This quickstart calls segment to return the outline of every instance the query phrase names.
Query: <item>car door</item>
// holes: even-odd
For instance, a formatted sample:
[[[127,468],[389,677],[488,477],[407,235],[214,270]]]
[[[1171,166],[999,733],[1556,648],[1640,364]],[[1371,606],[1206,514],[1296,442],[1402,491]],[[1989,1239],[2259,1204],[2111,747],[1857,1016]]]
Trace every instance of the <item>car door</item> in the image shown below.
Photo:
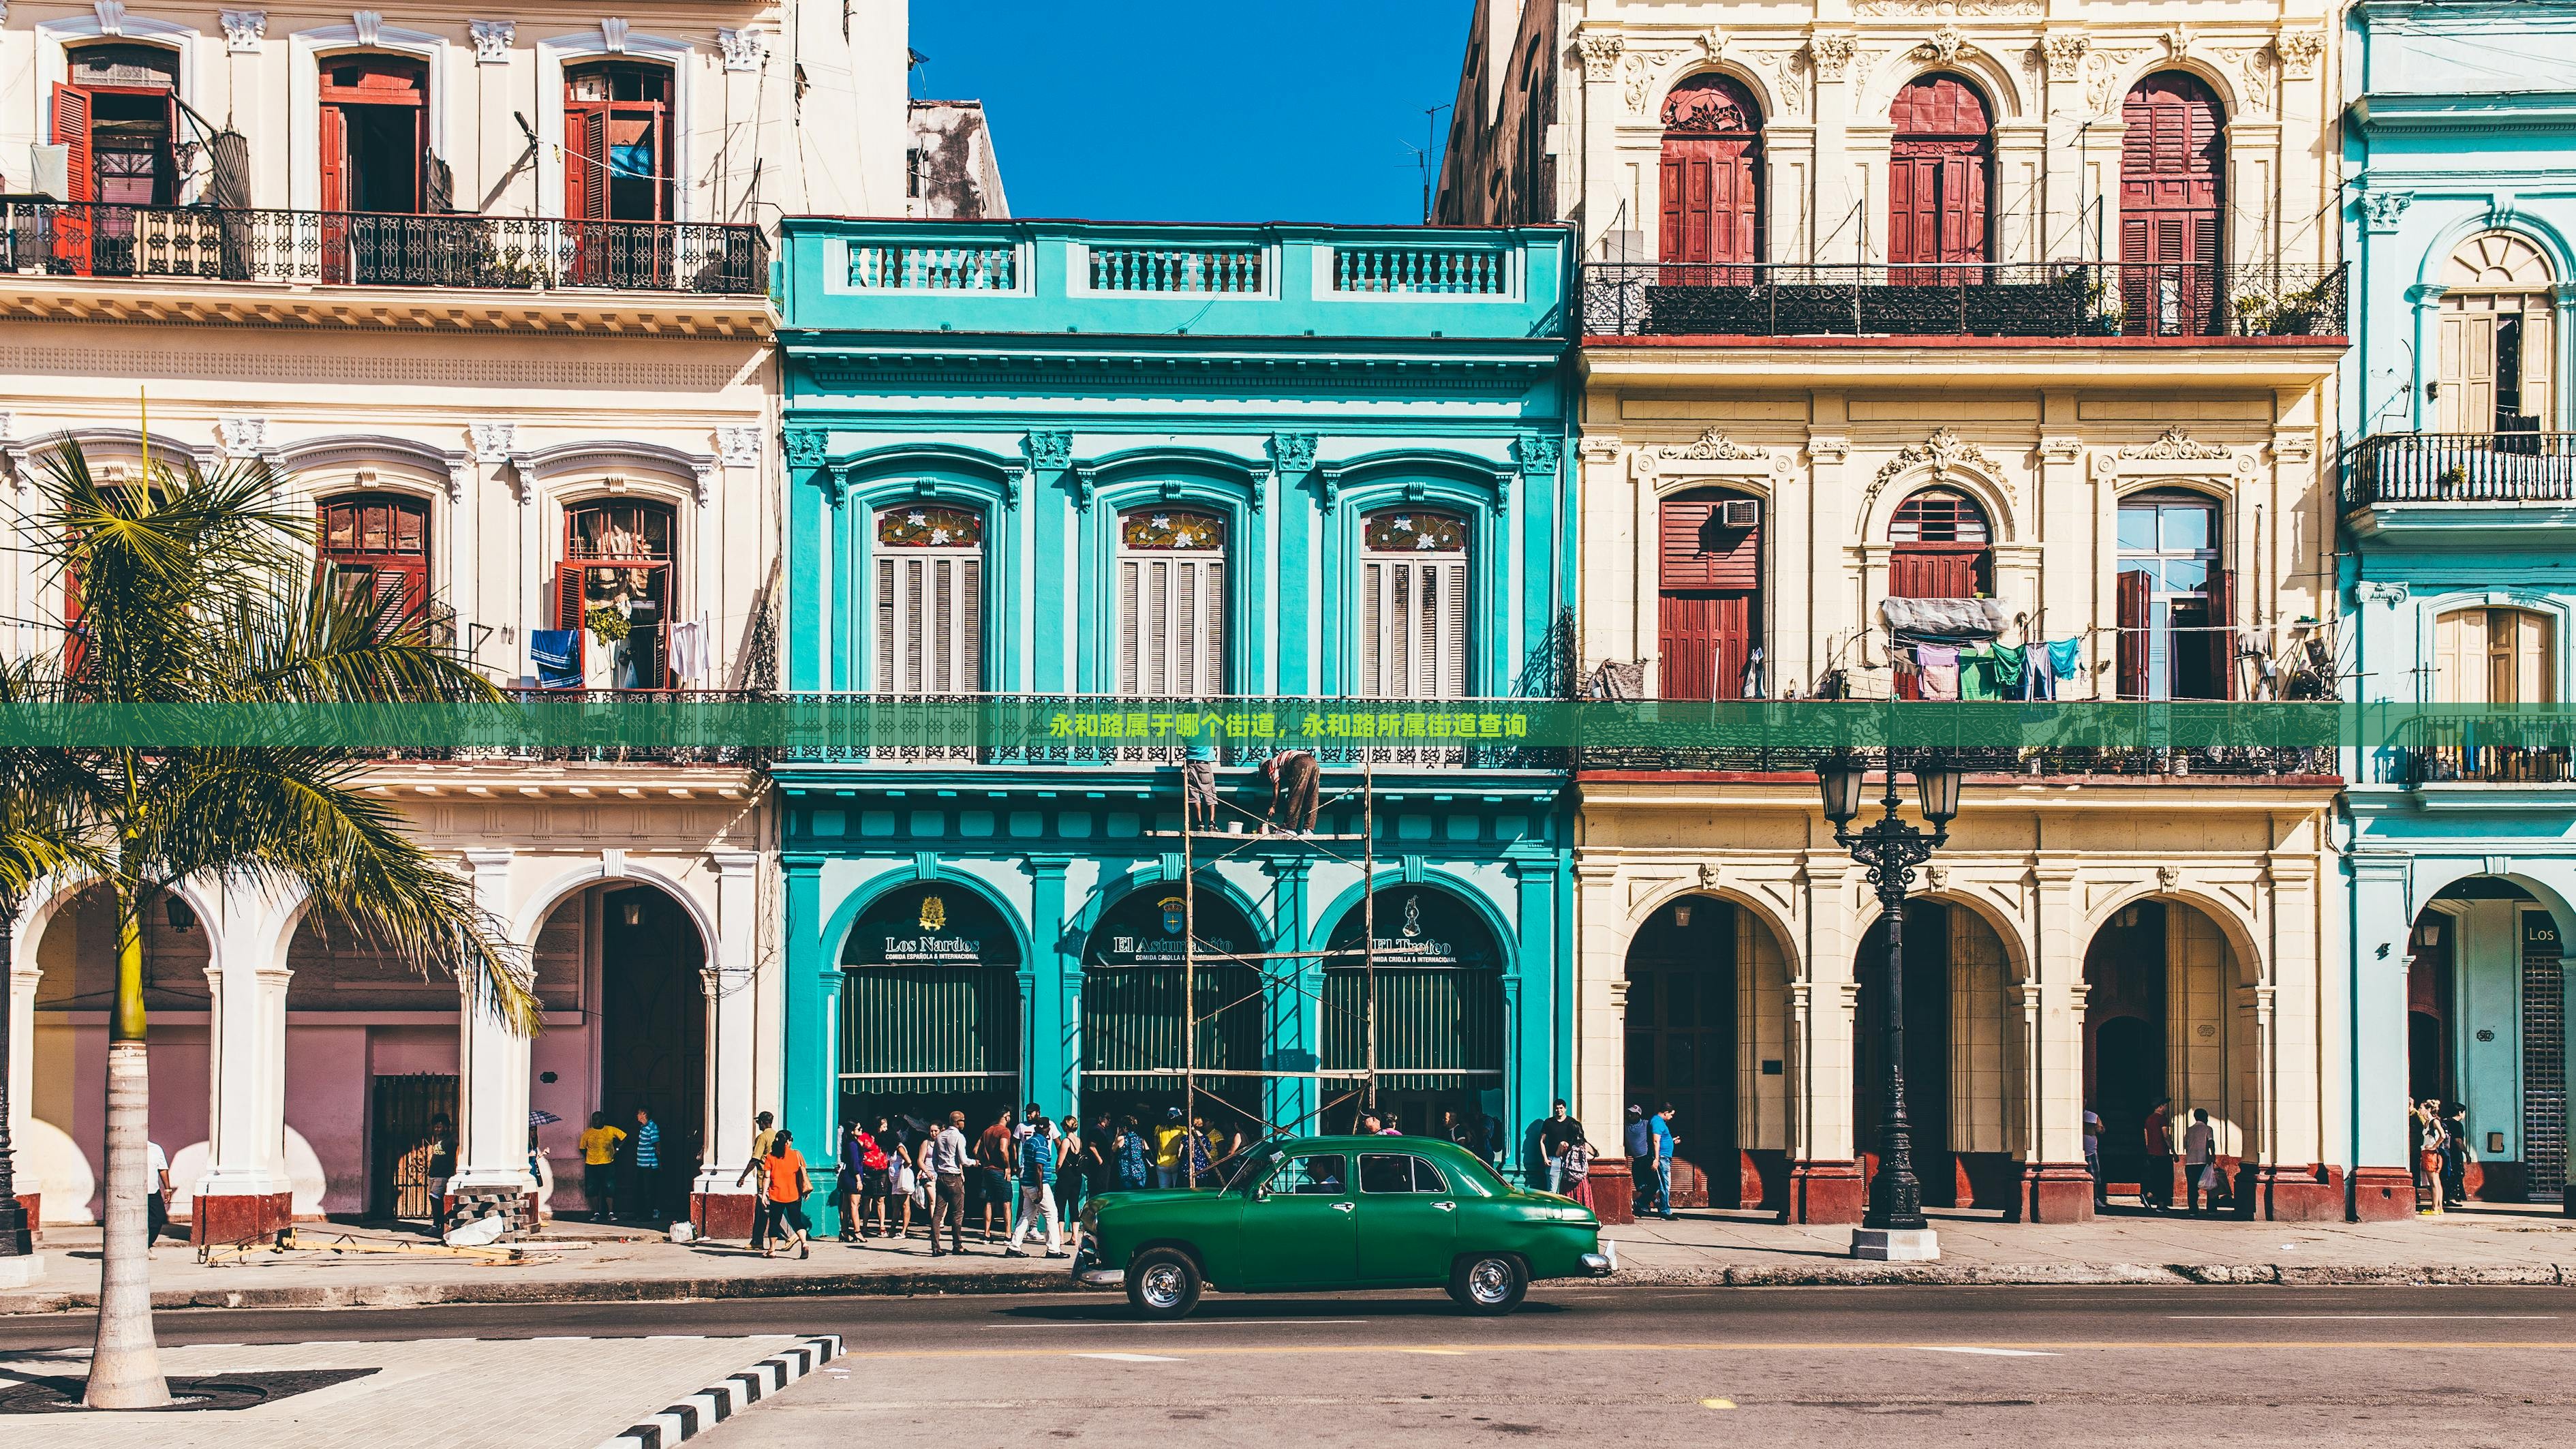
[[[1437,1166],[1411,1153],[1358,1153],[1358,1275],[1361,1281],[1376,1284],[1446,1282],[1456,1249],[1458,1200]]]
[[[1357,1205],[1350,1189],[1347,1155],[1337,1152],[1293,1152],[1282,1158],[1245,1204],[1237,1244],[1242,1286],[1249,1291],[1333,1287],[1356,1282]]]

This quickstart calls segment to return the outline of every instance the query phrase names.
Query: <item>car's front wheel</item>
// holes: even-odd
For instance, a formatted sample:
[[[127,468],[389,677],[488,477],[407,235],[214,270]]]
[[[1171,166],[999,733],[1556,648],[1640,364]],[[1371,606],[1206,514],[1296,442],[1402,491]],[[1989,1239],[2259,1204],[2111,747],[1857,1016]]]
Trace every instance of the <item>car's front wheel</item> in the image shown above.
[[[1125,1278],[1131,1304],[1140,1316],[1150,1320],[1180,1319],[1192,1312],[1202,1293],[1203,1280],[1195,1262],[1184,1252],[1171,1248],[1155,1248],[1139,1253],[1130,1265]]]
[[[1524,1300],[1528,1284],[1527,1270],[1516,1256],[1504,1253],[1488,1253],[1462,1257],[1453,1270],[1449,1291],[1451,1297],[1469,1312],[1484,1315],[1498,1315],[1510,1313]]]

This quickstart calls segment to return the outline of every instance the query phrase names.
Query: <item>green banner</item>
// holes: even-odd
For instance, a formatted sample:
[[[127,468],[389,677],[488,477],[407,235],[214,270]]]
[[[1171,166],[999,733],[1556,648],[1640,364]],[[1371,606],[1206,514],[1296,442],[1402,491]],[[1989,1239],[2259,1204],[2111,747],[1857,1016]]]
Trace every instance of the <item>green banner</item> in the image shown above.
[[[0,706],[0,745],[68,748],[282,746],[369,751],[652,750],[754,751],[789,758],[964,750],[1054,758],[1123,757],[1130,751],[1218,744],[1235,756],[1301,748],[1348,759],[1371,749],[1469,748],[1483,757],[1533,749],[1803,751],[1884,746],[1972,751],[2036,749],[2445,749],[2565,751],[2576,745],[2576,708],[2303,703],[1601,702],[1482,700],[1390,704],[1299,698],[1233,699],[1215,703],[1034,696],[934,700],[836,696],[675,699],[649,696],[536,697],[475,705],[149,705],[57,704]]]

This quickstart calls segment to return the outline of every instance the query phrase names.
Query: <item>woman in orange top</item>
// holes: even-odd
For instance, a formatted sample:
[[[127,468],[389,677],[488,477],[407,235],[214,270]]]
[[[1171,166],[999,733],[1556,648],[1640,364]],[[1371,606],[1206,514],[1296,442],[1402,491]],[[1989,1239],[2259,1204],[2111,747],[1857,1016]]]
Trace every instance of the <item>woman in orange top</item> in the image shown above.
[[[792,1134],[782,1129],[773,1137],[768,1157],[759,1159],[763,1174],[764,1257],[773,1257],[787,1242],[791,1231],[799,1259],[810,1258],[810,1228],[801,1202],[812,1190],[804,1159],[792,1146]]]

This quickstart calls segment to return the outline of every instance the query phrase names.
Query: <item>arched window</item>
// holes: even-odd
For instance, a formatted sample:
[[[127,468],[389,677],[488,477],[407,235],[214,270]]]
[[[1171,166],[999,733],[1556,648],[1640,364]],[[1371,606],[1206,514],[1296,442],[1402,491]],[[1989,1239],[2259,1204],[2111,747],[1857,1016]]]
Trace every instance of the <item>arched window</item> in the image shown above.
[[[2196,335],[2209,330],[2216,293],[2216,268],[2220,258],[2224,173],[2223,119],[2217,99],[2205,82],[2180,71],[2146,76],[2131,89],[2124,103],[2120,225],[2123,307],[2127,332],[2142,335]]]
[[[1935,487],[1916,492],[1899,507],[1890,527],[1892,550],[1889,592],[1893,597],[1965,599],[1992,593],[1992,536],[1986,513],[1974,499],[1954,489]]]
[[[413,213],[428,210],[425,181],[428,158],[426,121],[427,75],[424,63],[404,58],[359,54],[327,57],[320,61],[320,125],[321,209],[327,212]]]
[[[1504,1087],[1502,954],[1491,931],[1465,902],[1438,888],[1402,884],[1377,890],[1372,911],[1354,903],[1335,926],[1324,965],[1322,1067],[1328,1071],[1376,1070],[1376,1106],[1409,1134],[1450,1136],[1458,1128],[1478,1129],[1470,1143],[1484,1142],[1483,1104]],[[1356,1114],[1357,1102],[1344,1102],[1335,1112]]]
[[[1122,514],[1116,567],[1118,629],[1116,679],[1121,694],[1157,698],[1194,698],[1224,694],[1226,687],[1226,519],[1213,513],[1153,506]]]
[[[2435,699],[2437,703],[2516,705],[2555,703],[2553,620],[2543,613],[2513,608],[2471,608],[2444,613],[2435,620]]]
[[[335,568],[335,577],[343,596],[366,600],[379,617],[390,620],[426,608],[428,600],[429,533],[426,502],[406,495],[368,493],[340,495],[324,499],[319,506],[319,555]]]
[[[2435,430],[2446,433],[2505,434],[2549,431],[2554,412],[2550,361],[2553,355],[2552,271],[2545,256],[2527,238],[2493,231],[2471,238],[2457,249],[2443,267],[2440,330],[2434,388]]]
[[[973,1122],[989,1123],[1001,1108],[1018,1103],[1022,1020],[1017,939],[999,911],[979,893],[943,881],[900,888],[872,903],[855,923],[841,948],[841,1121],[873,1121],[876,1116],[906,1114],[939,1119],[951,1107],[964,1107]]]
[[[1470,545],[1467,520],[1436,510],[1396,508],[1363,518],[1359,613],[1359,694],[1381,698],[1463,698],[1467,692]]]
[[[1710,73],[1685,79],[1668,94],[1663,105],[1660,186],[1662,217],[1660,257],[1668,263],[1754,264],[1762,259],[1762,238],[1760,114],[1751,96],[1737,80]],[[1752,276],[1693,271],[1667,285],[1750,285]]]
[[[652,503],[600,500],[567,506],[564,562],[557,568],[556,628],[572,632],[573,662],[585,689],[661,689],[671,684],[670,628],[676,614],[674,510]]]
[[[2132,495],[2119,502],[2117,532],[2117,691],[2123,699],[2228,699],[2234,689],[2233,572],[2220,566],[2223,557],[2219,507],[2215,498],[2181,489],[2156,489]]]
[[[49,115],[51,142],[66,148],[66,201],[99,204],[99,210],[66,209],[53,218],[52,252],[58,269],[77,275],[132,275],[137,267],[135,214],[106,207],[167,207],[178,203],[176,53],[163,47],[138,44],[98,44],[72,50],[67,57],[68,80],[53,85]]]
[[[1759,695],[1755,666],[1761,624],[1762,506],[1758,499],[1721,489],[1696,489],[1663,501],[1660,508],[1659,569],[1660,697],[1667,699],[1730,700]]]
[[[886,509],[877,514],[875,689],[903,693],[959,693],[980,690],[981,600],[984,518],[977,510],[916,502]]]
[[[670,186],[672,74],[668,67],[644,62],[604,61],[566,67],[566,218],[577,220],[656,221],[671,219],[672,190]]]
[[[1986,102],[1968,80],[1936,73],[1911,81],[1897,95],[1890,114],[1894,126],[1889,193],[1889,261],[1893,266],[1916,269],[1897,273],[1893,280],[1951,285],[1980,279],[1980,274],[1935,269],[1950,266],[1981,266],[1987,261],[1991,181],[1991,127]]]

